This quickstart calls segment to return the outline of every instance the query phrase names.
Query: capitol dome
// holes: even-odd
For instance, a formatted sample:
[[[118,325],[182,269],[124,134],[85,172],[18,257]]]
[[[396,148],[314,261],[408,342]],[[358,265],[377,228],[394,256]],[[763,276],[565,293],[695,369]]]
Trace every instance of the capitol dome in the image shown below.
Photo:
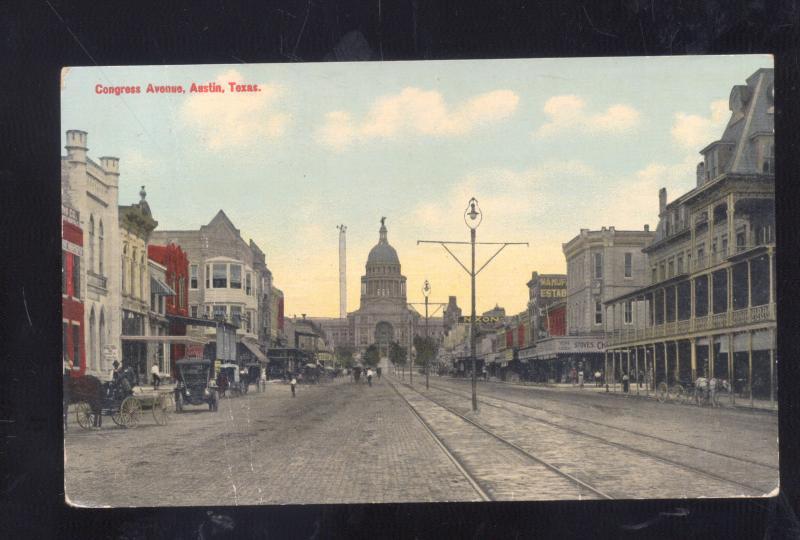
[[[400,263],[396,250],[388,243],[387,236],[387,230],[382,218],[381,223],[379,242],[370,250],[367,261],[367,266],[380,265],[399,265]]]

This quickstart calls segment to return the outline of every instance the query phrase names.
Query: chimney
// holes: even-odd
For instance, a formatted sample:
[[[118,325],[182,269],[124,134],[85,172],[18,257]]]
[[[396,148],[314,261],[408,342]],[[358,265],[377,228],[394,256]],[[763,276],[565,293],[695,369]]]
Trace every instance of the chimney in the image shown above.
[[[666,208],[667,200],[667,192],[665,187],[662,187],[659,191],[659,214],[663,214]]]
[[[696,171],[696,186],[699,187],[704,183],[705,179],[705,165],[703,161],[702,161],[697,164]]]
[[[68,130],[66,133],[66,148],[69,159],[72,161],[85,163],[88,151],[87,142],[87,132],[76,130]]]

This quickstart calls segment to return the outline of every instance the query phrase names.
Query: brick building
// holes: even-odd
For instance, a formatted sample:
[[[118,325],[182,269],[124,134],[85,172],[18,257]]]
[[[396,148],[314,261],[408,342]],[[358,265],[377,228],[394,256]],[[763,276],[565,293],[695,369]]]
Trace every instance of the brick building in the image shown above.
[[[75,209],[62,204],[62,232],[61,236],[62,244],[62,354],[66,369],[70,368],[70,374],[76,376],[85,374],[86,364],[84,338],[84,317],[83,290],[81,286],[81,260],[83,256],[83,232],[80,226],[80,215]]]

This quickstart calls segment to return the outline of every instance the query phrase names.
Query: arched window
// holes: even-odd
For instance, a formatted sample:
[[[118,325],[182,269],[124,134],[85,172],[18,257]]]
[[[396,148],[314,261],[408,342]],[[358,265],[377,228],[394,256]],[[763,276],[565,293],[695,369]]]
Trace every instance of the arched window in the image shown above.
[[[147,274],[147,269],[145,255],[143,251],[140,258],[140,262],[141,268],[140,266],[139,283],[139,297],[145,300],[144,276]]]
[[[98,363],[102,360],[103,356],[104,347],[106,343],[106,333],[104,313],[104,309],[105,308],[101,307],[100,312],[98,334],[98,355]]]
[[[94,235],[95,237],[94,222],[93,215],[90,215],[89,226],[89,244],[88,248],[89,254],[89,259],[87,269],[91,272],[95,272],[94,263]]]
[[[122,272],[122,290],[123,294],[128,294],[127,267],[128,246],[126,242],[123,246],[122,262],[121,266]]]
[[[136,248],[132,248],[132,255],[130,261],[130,295],[134,297],[138,296],[135,289],[138,278],[136,271],[137,267],[136,261],[137,257],[137,253]]]
[[[99,223],[98,260],[99,270],[99,274],[102,275],[104,274],[104,230],[102,218]]]
[[[96,326],[95,311],[93,306],[91,309],[89,321],[89,362],[92,369],[95,370],[97,366],[96,365],[96,341],[95,343]]]

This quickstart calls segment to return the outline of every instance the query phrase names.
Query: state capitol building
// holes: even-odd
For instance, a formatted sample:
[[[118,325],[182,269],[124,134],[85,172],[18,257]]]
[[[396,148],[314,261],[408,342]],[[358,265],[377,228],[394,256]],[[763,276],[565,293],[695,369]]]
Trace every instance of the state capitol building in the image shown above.
[[[366,263],[365,272],[360,281],[360,308],[347,314],[346,318],[313,318],[323,329],[334,346],[350,346],[362,355],[372,343],[378,346],[381,358],[388,358],[390,343],[394,341],[410,350],[414,336],[425,336],[424,307],[418,311],[408,303],[406,278],[401,272],[401,264],[396,250],[389,242],[384,218],[382,218],[378,242],[369,252]],[[455,324],[457,316],[454,309],[444,310],[444,317],[428,317],[428,335],[441,341],[447,323]]]

